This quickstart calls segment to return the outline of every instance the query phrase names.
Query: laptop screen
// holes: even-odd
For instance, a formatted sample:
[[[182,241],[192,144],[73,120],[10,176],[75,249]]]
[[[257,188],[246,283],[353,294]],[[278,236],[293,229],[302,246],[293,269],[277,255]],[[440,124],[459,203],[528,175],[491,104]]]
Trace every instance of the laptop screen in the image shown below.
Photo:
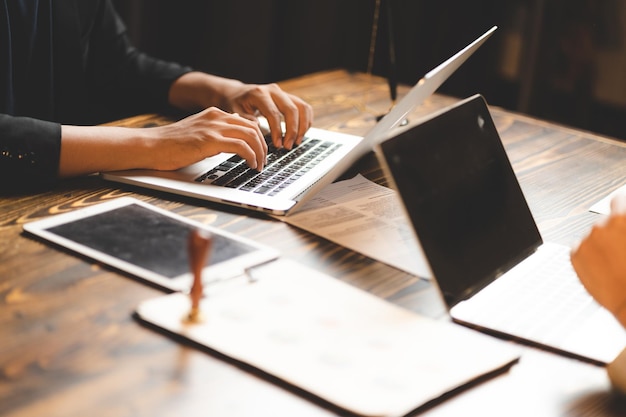
[[[396,186],[438,285],[449,308],[472,295],[529,254],[541,244],[541,238],[483,98],[477,95],[425,122],[407,130],[379,145]]]

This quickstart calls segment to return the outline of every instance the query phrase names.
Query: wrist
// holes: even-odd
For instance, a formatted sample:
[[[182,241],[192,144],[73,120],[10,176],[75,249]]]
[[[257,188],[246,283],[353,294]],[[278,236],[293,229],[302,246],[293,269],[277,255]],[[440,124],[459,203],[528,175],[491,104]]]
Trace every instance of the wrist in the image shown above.
[[[213,75],[200,72],[191,72],[181,76],[172,84],[169,94],[169,101],[171,105],[180,109],[190,111],[197,111],[214,106],[226,111],[231,111],[230,106],[229,97],[232,97],[237,89],[241,87],[243,83],[237,80],[219,77]]]
[[[61,153],[59,165],[59,177],[70,177],[98,172],[116,170],[147,167],[150,162],[149,157],[152,140],[148,139],[152,129],[141,129],[122,127],[100,126],[76,126],[62,125]]]

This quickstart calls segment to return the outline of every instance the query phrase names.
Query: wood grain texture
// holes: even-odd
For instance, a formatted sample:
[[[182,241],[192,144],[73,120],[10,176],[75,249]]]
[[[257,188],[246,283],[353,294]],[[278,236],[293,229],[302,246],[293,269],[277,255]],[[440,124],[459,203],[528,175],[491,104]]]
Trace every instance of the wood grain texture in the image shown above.
[[[264,215],[187,198],[105,182],[97,176],[66,181],[49,191],[34,195],[1,196],[0,201],[0,417],[46,416],[316,416],[337,415],[339,411],[296,390],[217,355],[193,347],[139,324],[132,313],[140,301],[163,294],[162,290],[102,265],[24,235],[21,228],[26,222],[129,194],[182,215],[273,246],[287,256],[415,311],[427,313],[435,309],[434,290],[428,283]],[[492,112],[510,158],[545,239],[573,245],[598,217],[587,211],[589,206],[626,181],[626,147],[619,141],[563,127],[493,108]],[[493,401],[493,393],[535,416],[536,406],[521,402],[519,392],[550,369],[561,372],[547,389],[552,395],[540,397],[547,409],[565,411],[585,401],[570,394],[590,390],[600,391],[599,405],[592,415],[611,415],[614,407],[602,369],[533,350],[527,363],[523,362],[508,373],[426,411],[428,415],[456,415],[461,405],[466,415],[478,415],[486,402]],[[308,75],[281,83],[283,88],[308,100],[314,106],[316,127],[363,135],[390,106],[386,81],[364,74],[336,70]],[[366,156],[348,174],[359,172],[380,183],[386,183],[373,155]],[[413,122],[457,99],[436,95],[408,117]],[[158,115],[145,115],[119,121],[118,125],[143,128],[171,121]],[[505,416],[510,405],[493,406]],[[400,96],[409,88],[401,86]],[[569,391],[559,387],[567,382]]]

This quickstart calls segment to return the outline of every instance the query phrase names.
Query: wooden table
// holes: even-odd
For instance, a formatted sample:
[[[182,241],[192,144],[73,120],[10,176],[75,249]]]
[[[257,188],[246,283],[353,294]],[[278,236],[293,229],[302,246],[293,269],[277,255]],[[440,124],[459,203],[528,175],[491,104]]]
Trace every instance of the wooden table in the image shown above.
[[[132,316],[139,302],[163,294],[162,290],[93,262],[23,235],[23,223],[128,194],[191,218],[259,241],[281,250],[284,257],[295,259],[407,308],[428,314],[432,309],[433,289],[424,281],[258,213],[152,191],[122,186],[95,176],[66,181],[44,194],[0,197],[0,416],[285,416],[336,416],[339,411],[225,358],[194,348],[144,326]],[[587,208],[626,181],[626,146],[620,142],[493,108],[492,113],[544,239],[573,245],[599,217]],[[526,347],[521,361],[508,371],[418,412],[424,416],[495,415],[543,416],[618,415],[626,412],[624,404],[612,394],[603,368]],[[338,70],[319,73],[280,83],[283,88],[308,100],[315,108],[317,127],[363,135],[374,123],[375,116],[388,110],[389,102],[386,82],[380,78]],[[360,172],[379,183],[386,183],[372,155],[368,155],[347,176]],[[410,116],[410,121],[456,100],[450,97],[434,96]],[[167,122],[161,117],[149,115],[125,120],[117,124],[140,127]]]

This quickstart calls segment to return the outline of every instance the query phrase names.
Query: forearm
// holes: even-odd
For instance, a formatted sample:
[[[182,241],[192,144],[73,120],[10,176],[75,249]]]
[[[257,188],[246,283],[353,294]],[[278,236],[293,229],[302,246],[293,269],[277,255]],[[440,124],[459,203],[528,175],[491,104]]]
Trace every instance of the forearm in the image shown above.
[[[136,129],[120,127],[100,127],[70,126],[64,125],[62,129],[61,151],[59,167],[59,177],[63,178],[72,177],[104,171],[151,167],[149,145],[147,138],[148,129]]]

